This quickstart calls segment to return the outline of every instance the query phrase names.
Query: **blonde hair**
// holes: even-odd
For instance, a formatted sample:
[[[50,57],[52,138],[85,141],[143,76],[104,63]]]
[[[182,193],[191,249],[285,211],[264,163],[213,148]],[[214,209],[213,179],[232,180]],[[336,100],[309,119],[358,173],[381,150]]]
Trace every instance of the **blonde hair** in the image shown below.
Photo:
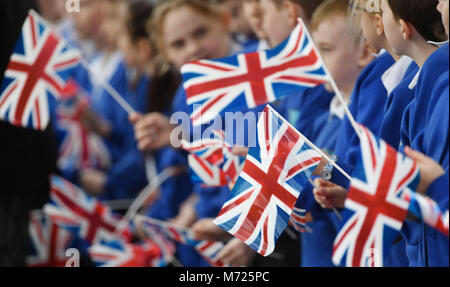
[[[222,15],[220,10],[216,5],[212,5],[218,1],[210,0],[165,0],[159,2],[155,8],[154,12],[152,17],[148,23],[147,27],[149,31],[152,31],[151,36],[152,34],[153,40],[160,52],[164,51],[163,31],[163,25],[165,18],[170,11],[186,6],[193,9],[197,12],[214,20],[220,19]]]
[[[321,23],[327,19],[331,17],[339,16],[343,16],[347,22],[348,34],[354,42],[359,44],[363,42],[364,38],[359,19],[358,17],[350,17],[350,21],[348,15],[353,12],[349,9],[355,9],[353,8],[349,8],[351,0],[326,0],[316,9],[312,16],[311,23],[311,29],[312,31],[316,30]],[[364,1],[366,0],[359,0]]]

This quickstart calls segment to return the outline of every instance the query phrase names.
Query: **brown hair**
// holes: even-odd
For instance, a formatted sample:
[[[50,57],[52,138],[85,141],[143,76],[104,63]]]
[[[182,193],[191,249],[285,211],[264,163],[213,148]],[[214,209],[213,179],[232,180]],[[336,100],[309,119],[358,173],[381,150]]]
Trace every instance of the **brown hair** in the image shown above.
[[[134,0],[129,3],[128,7],[128,11],[126,20],[126,24],[127,32],[129,35],[131,40],[136,41],[141,38],[145,38],[147,39],[151,36],[147,29],[146,24],[151,17],[153,12],[154,7],[148,1],[142,0]]]
[[[309,19],[306,20],[310,20],[315,10],[323,1],[324,0],[271,0],[277,4],[277,6],[281,6],[285,1],[289,1],[299,5],[304,11]]]
[[[442,41],[447,38],[445,32],[440,13],[436,10],[439,0],[388,0],[388,3],[392,10],[394,15],[397,19],[401,19],[411,24],[424,39],[430,41]]]
[[[164,46],[162,38],[162,33],[164,20],[167,14],[171,11],[182,7],[187,6],[202,14],[215,20],[221,18],[221,13],[219,9],[215,6],[213,4],[218,2],[211,0],[165,0],[160,2],[156,7],[151,20],[147,23],[147,30],[152,31],[153,39],[157,46],[160,51],[164,51]]]

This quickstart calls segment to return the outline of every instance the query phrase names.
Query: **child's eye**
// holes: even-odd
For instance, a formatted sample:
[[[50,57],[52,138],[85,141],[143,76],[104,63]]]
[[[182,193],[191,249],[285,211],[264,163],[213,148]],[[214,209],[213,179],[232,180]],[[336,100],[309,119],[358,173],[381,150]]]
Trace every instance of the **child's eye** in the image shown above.
[[[198,38],[197,39],[202,37],[207,34],[207,30],[208,31],[206,27],[201,27],[203,28],[200,28],[194,31],[193,36],[194,38]]]
[[[176,41],[171,44],[172,47],[176,49],[180,49],[183,48],[184,44],[184,41],[180,40]]]
[[[319,47],[320,51],[325,52],[329,52],[333,50],[333,47],[332,47],[328,45],[320,45]]]

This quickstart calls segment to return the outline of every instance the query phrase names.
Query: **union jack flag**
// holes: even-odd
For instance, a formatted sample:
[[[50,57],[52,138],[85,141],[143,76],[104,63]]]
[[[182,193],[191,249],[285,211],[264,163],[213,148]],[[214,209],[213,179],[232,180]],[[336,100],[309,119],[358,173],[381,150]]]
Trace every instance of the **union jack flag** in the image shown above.
[[[193,175],[191,179],[195,182],[199,182],[208,187],[219,187],[229,185],[233,186],[238,178],[238,175],[242,167],[242,163],[240,157],[233,154],[231,145],[225,142],[225,136],[223,131],[219,130],[214,132],[214,138],[208,138],[195,141],[191,143],[184,141],[182,143],[182,148],[190,153],[188,157],[188,162]]]
[[[327,77],[318,53],[315,49],[306,27],[300,19],[298,25],[287,40],[276,48],[261,52],[242,54],[220,59],[195,61],[182,67],[181,71],[183,75],[183,85],[186,92],[187,103],[192,109],[191,118],[195,126],[210,122],[217,115],[262,105],[286,96],[296,94],[306,89],[320,85],[327,81]]]
[[[232,191],[230,200],[225,203],[214,222],[228,232],[239,239],[264,256],[268,256],[273,252],[276,241],[287,225],[294,206],[302,190],[321,158],[314,150],[307,146],[300,133],[296,130],[271,107],[267,105],[258,122],[257,137],[257,146],[250,149],[242,171]]]
[[[71,232],[59,226],[52,221],[50,217],[39,211],[33,211],[30,215],[29,231],[30,243],[30,251],[26,260],[28,267],[64,267],[68,259],[66,256],[66,250],[73,247],[74,237]]]
[[[439,206],[435,201],[428,197],[423,196],[410,190],[403,193],[403,198],[409,202],[410,202],[409,211],[418,217],[422,219],[428,225],[439,231],[448,237],[449,235],[449,210],[443,212]]]
[[[306,210],[297,208],[298,207],[294,207],[292,211],[291,218],[290,216],[289,222],[292,227],[297,231],[301,233],[305,233],[306,231],[307,226],[306,225]]]
[[[84,110],[88,108],[90,104],[86,97],[79,95],[76,86],[72,92],[72,96],[60,101],[56,110],[56,127],[57,135],[62,139],[59,150],[58,161],[58,167],[62,170],[76,171],[89,167],[104,170],[109,166],[110,161],[109,154],[106,147],[98,136],[86,129],[81,120],[82,115]],[[71,83],[67,85],[75,85],[77,84]]]
[[[402,193],[409,187],[416,186],[419,176],[419,170],[417,164],[412,160],[403,156],[383,141],[378,139],[364,126],[360,126],[361,134],[360,138],[361,152],[358,164],[353,177],[343,213],[343,223],[335,240],[332,259],[335,265],[345,265],[351,267],[364,267],[382,266],[384,258],[392,243],[398,235],[408,211],[409,202],[403,198]]]
[[[152,236],[154,232],[159,232],[163,234],[168,238],[182,244],[189,246],[194,247],[199,254],[212,266],[217,267],[228,267],[216,257],[225,245],[221,242],[217,241],[195,240],[190,230],[186,228],[178,227],[162,221],[151,218],[141,216],[137,216],[135,221],[136,225],[141,227],[141,228],[147,235]]]
[[[71,48],[57,35],[50,30],[36,12],[30,11],[22,28],[22,32],[11,57],[0,90],[0,119],[17,126],[30,127],[39,130],[45,130],[49,122],[50,115],[51,95],[57,99],[70,73],[71,68],[77,65],[80,55],[79,51]]]
[[[103,239],[107,239],[113,237],[120,219],[120,217],[112,213],[109,208],[96,199],[87,195],[79,188],[67,181],[57,176],[53,176],[51,182],[50,202],[44,206],[44,212],[50,216],[55,223],[71,231],[89,244],[94,244],[99,242]],[[128,242],[132,235],[130,230],[127,228],[117,236]]]
[[[160,259],[162,254],[157,246],[153,241],[149,240],[136,244],[127,243],[120,240],[110,240],[110,241],[99,243],[90,247],[89,248],[89,254],[91,259],[97,267],[160,267]]]

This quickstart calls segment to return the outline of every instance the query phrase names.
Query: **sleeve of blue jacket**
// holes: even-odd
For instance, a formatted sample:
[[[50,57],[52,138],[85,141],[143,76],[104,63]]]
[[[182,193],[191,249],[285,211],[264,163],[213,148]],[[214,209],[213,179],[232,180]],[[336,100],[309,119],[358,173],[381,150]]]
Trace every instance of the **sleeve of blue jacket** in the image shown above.
[[[146,186],[147,182],[145,171],[145,166],[143,156],[137,149],[132,149],[127,154],[123,155],[120,161],[116,162],[108,172],[107,174],[106,189],[107,193],[105,196],[110,199],[115,199],[134,198],[138,192]]]
[[[349,106],[350,111],[358,123],[362,124],[371,130],[371,132],[378,135],[384,115],[384,109],[387,98],[387,91],[382,82],[382,76],[387,69],[392,66],[395,62],[389,53],[385,52],[364,69],[357,81],[355,88],[351,97],[351,102]],[[359,152],[359,139],[347,116],[344,121],[340,129],[340,136],[336,148],[336,154],[340,160],[340,164],[346,163],[350,175],[356,165]],[[333,171],[333,182],[342,186],[346,186],[345,182],[337,182],[337,179],[344,179],[337,174],[340,172],[335,169]]]

